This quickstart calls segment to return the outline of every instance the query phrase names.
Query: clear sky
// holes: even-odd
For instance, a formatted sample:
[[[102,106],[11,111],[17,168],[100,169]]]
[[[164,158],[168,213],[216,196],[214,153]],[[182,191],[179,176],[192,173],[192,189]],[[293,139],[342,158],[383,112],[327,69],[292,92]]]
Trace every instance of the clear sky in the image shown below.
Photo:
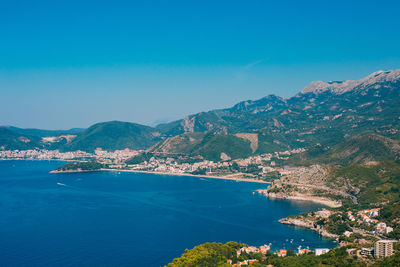
[[[400,68],[400,1],[371,0],[353,1],[328,0],[304,1],[206,1],[175,0],[161,1],[83,1],[32,1],[2,1],[0,7],[0,124],[51,129],[63,129],[75,127],[86,127],[96,122],[112,120],[130,121],[149,125],[181,118],[187,115],[211,109],[228,107],[242,100],[256,99],[272,93],[286,98],[292,96],[313,80],[328,80],[359,79],[375,71]]]

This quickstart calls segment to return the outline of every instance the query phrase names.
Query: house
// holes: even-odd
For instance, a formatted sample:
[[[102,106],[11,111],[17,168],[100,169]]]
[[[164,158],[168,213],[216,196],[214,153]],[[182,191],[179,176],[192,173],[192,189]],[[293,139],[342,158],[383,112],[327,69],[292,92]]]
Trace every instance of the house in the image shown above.
[[[260,252],[265,255],[270,250],[270,246],[266,245],[262,246],[260,246],[259,249]]]
[[[258,251],[258,249],[256,247],[252,246],[248,247],[244,247],[240,249],[243,251],[244,251],[249,254],[250,253],[257,253]]]
[[[373,208],[375,209],[366,210],[366,214],[367,214],[371,217],[375,217],[379,216],[379,209],[377,208]]]
[[[315,255],[317,256],[328,253],[330,250],[331,249],[323,248],[319,248],[315,249]]]
[[[247,254],[252,253],[256,253],[260,251],[256,248],[257,247],[251,246],[249,247],[245,247],[239,248],[241,249],[237,251],[237,256],[240,256],[242,252],[246,252]]]
[[[328,210],[324,209],[316,212],[316,216],[322,218],[328,218],[331,214],[332,213]]]
[[[278,252],[274,252],[274,254],[280,257],[284,257],[287,256],[287,251],[283,249],[282,249]]]
[[[348,219],[351,221],[355,221],[355,218],[350,210],[349,212],[348,210],[347,215]]]
[[[249,260],[245,260],[232,265],[233,266],[237,267],[245,265],[251,265],[259,260],[254,259],[251,259]]]
[[[343,234],[344,236],[349,237],[351,236],[352,232],[348,231],[345,231]]]
[[[393,231],[393,228],[388,226],[387,226],[384,232],[386,234],[388,234]]]
[[[299,255],[303,254],[307,254],[313,251],[311,251],[311,250],[307,248],[305,249],[300,249],[299,247],[297,255],[298,254]]]
[[[382,222],[378,223],[375,227],[376,232],[384,233],[386,229],[386,223]]]
[[[364,256],[373,256],[374,248],[361,248],[360,254]]]

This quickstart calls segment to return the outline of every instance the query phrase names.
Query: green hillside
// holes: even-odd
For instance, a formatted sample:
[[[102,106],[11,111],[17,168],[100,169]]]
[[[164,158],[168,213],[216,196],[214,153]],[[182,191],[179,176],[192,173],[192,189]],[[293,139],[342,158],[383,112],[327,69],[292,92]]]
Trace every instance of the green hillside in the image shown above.
[[[97,148],[101,148],[105,150],[118,150],[127,148],[136,150],[145,149],[153,145],[160,140],[159,132],[152,127],[126,122],[113,121],[109,122],[106,122],[95,124],[77,135],[77,137],[70,143],[65,145],[64,150],[80,150],[92,152]]]
[[[232,266],[232,264],[228,264],[227,259],[231,260],[233,264],[248,259],[258,259],[249,266],[260,267],[270,265],[280,267],[299,267],[303,266],[316,267],[322,267],[345,266],[349,267],[366,266],[366,263],[357,257],[353,257],[346,252],[347,247],[337,248],[325,254],[317,256],[313,253],[298,255],[293,251],[289,250],[286,257],[279,257],[271,252],[267,253],[264,257],[259,253],[243,253],[237,258],[235,251],[240,248],[248,245],[231,242],[225,244],[217,243],[205,243],[197,246],[192,249],[186,249],[184,253],[180,257],[175,259],[167,265],[168,267],[183,266],[225,267]],[[375,263],[373,266],[399,266],[400,258],[398,254]]]
[[[344,188],[342,187],[352,188],[352,194],[356,195],[360,204],[376,204],[389,202],[392,203],[400,201],[400,160],[395,161],[388,161],[365,165],[360,164],[342,167],[338,166],[332,168],[329,174],[328,182],[327,184],[332,188]]]
[[[43,144],[41,142],[41,138],[34,136],[25,135],[14,132],[3,127],[0,127],[0,149],[11,150],[17,150],[15,149],[22,150],[39,148],[43,148]]]
[[[213,133],[188,133],[166,139],[150,149],[149,152],[160,155],[178,155],[201,156],[205,159],[215,161],[221,161],[221,154],[223,153],[232,159],[247,157],[253,153],[250,146],[250,141],[238,137],[234,135],[230,135]]]
[[[376,161],[381,161],[394,160],[400,158],[400,146],[398,141],[380,135],[367,133],[362,135],[356,136],[342,142],[332,147],[320,145],[318,145],[308,148],[306,152],[294,156],[287,161],[286,164],[291,165],[310,165],[318,163],[320,164],[341,165],[361,164]]]

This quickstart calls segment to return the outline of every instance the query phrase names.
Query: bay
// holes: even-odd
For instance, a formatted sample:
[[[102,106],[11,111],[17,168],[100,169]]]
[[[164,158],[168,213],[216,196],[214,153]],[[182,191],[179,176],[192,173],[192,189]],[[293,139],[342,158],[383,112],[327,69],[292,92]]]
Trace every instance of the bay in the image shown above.
[[[320,247],[331,248],[336,245],[330,240],[320,238],[315,232],[286,226],[278,223],[279,219],[287,216],[321,208],[319,204],[297,201],[270,200],[253,192],[268,185],[263,184],[216,179],[136,173],[101,172],[58,174],[50,174],[49,171],[61,166],[64,162],[50,161],[0,161],[0,266],[163,266],[182,254],[186,248],[190,248],[205,242],[226,242],[231,240],[257,246],[272,243],[273,251],[281,248],[295,249],[299,246],[314,248]]]

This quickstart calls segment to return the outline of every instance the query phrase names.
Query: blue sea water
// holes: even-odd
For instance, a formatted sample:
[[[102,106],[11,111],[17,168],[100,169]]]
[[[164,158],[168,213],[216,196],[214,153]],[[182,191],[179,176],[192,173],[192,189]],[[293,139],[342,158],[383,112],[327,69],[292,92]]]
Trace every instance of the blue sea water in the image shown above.
[[[0,161],[0,266],[162,266],[182,254],[184,250],[205,242],[226,242],[232,240],[258,246],[264,244],[272,243],[272,249],[306,247],[335,247],[331,240],[321,239],[315,232],[303,229],[298,229],[279,224],[277,220],[287,216],[319,208],[320,206],[312,203],[275,200],[270,200],[252,192],[268,185],[262,184],[205,178],[128,173],[103,172],[64,174],[50,174],[49,172],[64,163],[55,161]]]

